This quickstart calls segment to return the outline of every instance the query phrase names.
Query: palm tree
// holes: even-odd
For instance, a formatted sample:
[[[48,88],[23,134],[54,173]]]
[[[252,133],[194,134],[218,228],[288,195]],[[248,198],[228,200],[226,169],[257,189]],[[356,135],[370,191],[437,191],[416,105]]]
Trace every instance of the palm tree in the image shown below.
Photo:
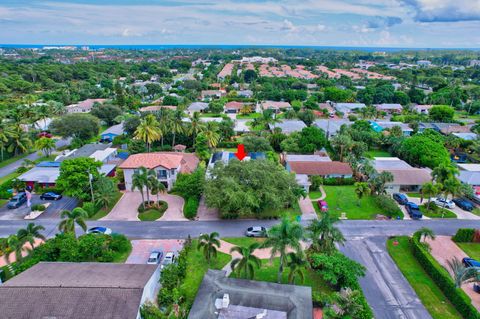
[[[459,174],[459,169],[451,164],[450,163],[446,164],[443,163],[433,169],[431,174],[432,176],[432,180],[434,180],[438,183],[442,184],[448,179],[452,177],[454,177]]]
[[[146,143],[148,152],[150,152],[152,143],[159,140],[163,136],[163,132],[161,131],[160,126],[158,122],[153,114],[148,114],[145,118],[141,120],[139,125],[135,131],[134,138],[142,140]]]
[[[263,247],[267,247],[271,249],[271,259],[272,259],[279,255],[280,262],[277,277],[277,282],[280,283],[284,269],[288,262],[287,255],[287,250],[292,250],[297,253],[303,251],[300,242],[303,237],[303,227],[297,222],[292,221],[285,216],[280,223],[274,226],[268,231],[268,237],[262,246]]]
[[[55,141],[53,139],[45,137],[43,137],[35,141],[35,147],[37,150],[41,150],[44,152],[45,156],[50,156],[51,152],[55,149],[56,145]]]
[[[71,211],[65,210],[60,214],[62,219],[58,227],[60,231],[65,233],[72,232],[75,236],[75,224],[79,225],[85,232],[87,228],[86,222],[85,224],[85,219],[88,218],[88,214],[83,208],[77,207]]]
[[[371,190],[367,182],[357,182],[354,184],[355,190],[355,192],[357,196],[357,206],[360,207],[360,201],[363,196],[368,195],[371,193]]]
[[[456,288],[460,288],[464,283],[476,282],[480,281],[480,267],[465,267],[460,260],[455,257],[451,260],[448,260],[447,263],[453,275]]]
[[[332,217],[329,212],[325,212],[320,219],[314,219],[306,229],[308,232],[308,237],[312,239],[312,249],[318,252],[323,251],[321,252],[329,253],[335,250],[335,243],[343,244],[345,242],[345,238],[339,229],[334,224],[340,220],[336,217]]]
[[[303,252],[298,253],[290,252],[288,255],[289,262],[288,260],[287,265],[289,269],[288,282],[290,284],[294,284],[296,276],[300,277],[300,282],[303,283],[304,281],[304,269],[309,266],[309,264]]]
[[[29,223],[26,228],[17,230],[17,237],[22,241],[31,243],[30,244],[32,249],[34,249],[34,244],[36,239],[46,240],[45,236],[40,232],[46,229],[41,225],[36,225],[33,223]]]
[[[259,247],[259,243],[254,243],[247,247],[239,246],[232,247],[230,251],[231,254],[237,252],[241,257],[233,259],[231,263],[231,270],[237,273],[237,277],[241,277],[243,271],[243,278],[250,279],[254,279],[255,268],[261,268],[261,261],[258,257],[253,254],[255,250]]]
[[[12,152],[16,155],[20,154],[18,153],[23,153],[30,149],[32,145],[32,142],[28,134],[23,130],[22,126],[18,123],[13,128],[13,133],[8,147],[7,150],[12,153]]]
[[[102,207],[106,210],[114,198],[115,196],[115,189],[113,188],[109,188],[101,187],[96,190],[95,195],[95,204]]]
[[[353,141],[349,135],[345,134],[338,134],[336,135],[330,139],[330,142],[333,148],[337,151],[339,158],[340,161],[343,162],[345,154],[346,151],[352,147],[353,143]]]
[[[421,197],[420,202],[422,202],[425,196],[426,197],[428,198],[427,207],[428,211],[430,208],[431,198],[436,196],[440,191],[441,189],[440,184],[435,184],[431,182],[426,182],[428,183],[423,184],[421,190]]]
[[[197,247],[198,250],[203,250],[204,257],[206,258],[208,265],[210,265],[210,262],[212,258],[216,258],[217,254],[217,250],[220,246],[219,235],[217,232],[213,232],[209,234],[202,234],[199,238],[199,239]]]
[[[145,209],[145,205],[144,190],[148,181],[147,173],[147,169],[146,168],[142,166],[132,174],[132,192],[136,189],[138,189],[141,195],[143,208]]]
[[[435,238],[435,236],[434,231],[426,227],[422,227],[414,233],[414,236],[418,238],[421,241],[425,241],[426,238],[430,238],[432,240],[436,239]]]
[[[207,139],[207,143],[210,149],[211,148],[215,148],[220,140],[220,136],[219,132],[218,123],[214,122],[207,122],[205,129],[203,133]]]
[[[14,134],[14,132],[11,123],[4,119],[5,118],[0,118],[0,155],[2,162],[4,158],[4,152],[7,145],[11,137],[12,138]]]
[[[170,129],[173,134],[172,144],[172,148],[175,144],[176,134],[178,133],[180,134],[184,132],[184,124],[182,116],[182,111],[178,110],[176,111],[175,111],[174,115],[170,123]]]
[[[12,252],[16,255],[15,256],[16,261],[21,261],[23,257],[22,254],[25,251],[29,251],[25,246],[24,248],[25,240],[21,239],[16,235],[10,235],[6,240],[7,245],[8,249],[6,249],[7,253],[4,256],[7,263],[10,263],[10,256]]]
[[[195,140],[195,139],[198,134],[204,130],[205,126],[203,122],[201,122],[200,113],[198,112],[194,112],[191,118],[191,120],[189,130],[189,134],[193,136],[193,140]]]
[[[156,196],[156,205],[158,205],[159,201],[159,197],[160,193],[164,193],[166,191],[166,187],[165,186],[162,182],[157,179],[155,179],[154,183],[153,181],[150,187],[151,187],[151,193]]]

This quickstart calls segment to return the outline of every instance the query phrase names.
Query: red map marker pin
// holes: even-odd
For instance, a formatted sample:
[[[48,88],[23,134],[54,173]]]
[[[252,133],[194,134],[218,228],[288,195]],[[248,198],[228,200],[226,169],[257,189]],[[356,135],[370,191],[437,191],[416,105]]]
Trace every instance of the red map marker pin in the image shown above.
[[[247,153],[245,153],[244,145],[243,144],[239,144],[237,148],[237,153],[236,151],[235,155],[240,161],[244,159],[246,157]]]

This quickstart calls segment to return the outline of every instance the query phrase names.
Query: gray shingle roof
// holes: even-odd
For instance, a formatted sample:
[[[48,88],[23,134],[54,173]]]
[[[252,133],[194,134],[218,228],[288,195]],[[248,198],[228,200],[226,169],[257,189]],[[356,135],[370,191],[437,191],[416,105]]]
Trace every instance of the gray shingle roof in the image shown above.
[[[271,130],[278,127],[281,128],[282,132],[285,133],[300,132],[303,128],[307,127],[305,123],[303,121],[299,120],[283,120],[282,122],[276,123],[272,125],[272,124],[269,125]]]

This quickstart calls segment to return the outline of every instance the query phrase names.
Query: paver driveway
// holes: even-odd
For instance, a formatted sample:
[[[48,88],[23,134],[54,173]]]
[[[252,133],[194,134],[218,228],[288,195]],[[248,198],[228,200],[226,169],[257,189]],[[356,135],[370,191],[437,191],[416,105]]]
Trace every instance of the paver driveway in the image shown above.
[[[142,201],[142,195],[138,192],[126,192],[108,215],[101,219],[104,220],[109,220],[138,221],[138,212],[137,210]],[[182,197],[169,194],[163,194],[159,196],[159,200],[162,200],[168,203],[168,208],[159,220],[166,221],[184,221],[188,220],[183,215],[183,209],[184,201]],[[156,200],[156,196],[151,195],[151,198]]]
[[[184,242],[183,240],[169,239],[152,239],[148,240],[131,240],[132,247],[132,251],[125,263],[130,264],[145,264],[147,261],[150,254],[152,250],[158,250],[162,251],[165,256],[165,252],[173,251],[176,256],[181,249],[182,249]]]

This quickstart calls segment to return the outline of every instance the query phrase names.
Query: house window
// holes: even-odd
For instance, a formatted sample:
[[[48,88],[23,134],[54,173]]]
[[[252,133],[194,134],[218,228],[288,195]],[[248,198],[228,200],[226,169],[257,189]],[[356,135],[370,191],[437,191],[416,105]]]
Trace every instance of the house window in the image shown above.
[[[165,170],[158,170],[157,175],[158,178],[167,178],[167,171]]]

